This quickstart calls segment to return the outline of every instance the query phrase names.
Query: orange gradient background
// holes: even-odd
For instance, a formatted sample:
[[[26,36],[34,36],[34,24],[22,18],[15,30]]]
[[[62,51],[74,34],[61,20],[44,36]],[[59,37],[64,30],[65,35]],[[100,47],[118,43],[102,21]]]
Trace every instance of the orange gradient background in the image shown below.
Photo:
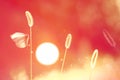
[[[92,54],[95,49],[98,49],[99,53],[97,63],[96,61],[96,66],[93,75],[92,75],[94,79],[92,80],[98,80],[98,78],[101,80],[119,80],[120,78],[120,69],[119,71],[120,63],[119,59],[120,57],[120,21],[120,11],[119,0],[0,0],[0,80],[15,80],[15,77],[19,75],[21,79],[19,80],[28,80],[30,72],[29,70],[30,66],[29,57],[30,56],[29,47],[27,47],[23,49],[18,48],[10,38],[10,35],[16,32],[22,32],[26,34],[29,34],[29,28],[27,24],[27,20],[25,14],[26,10],[30,11],[32,15],[34,20],[34,24],[32,29],[33,33],[33,69],[33,76],[34,80],[39,80],[37,79],[44,80],[45,78],[48,80],[48,78],[52,80],[52,79],[48,77],[51,77],[51,75],[56,74],[55,76],[58,77],[62,76],[63,80],[70,80],[67,76],[71,77],[71,75],[75,76],[70,78],[73,80],[74,77],[79,80],[82,79],[87,80],[85,76],[89,77],[90,61]],[[35,56],[35,51],[39,44],[43,43],[44,42],[51,42],[53,43],[59,48],[60,54],[59,60],[54,64],[49,66],[41,65],[37,60]],[[65,74],[63,75],[59,72],[60,70],[65,49],[65,43],[66,37],[68,33],[72,33],[72,42],[70,48],[68,49],[65,63],[64,70],[67,72],[62,74]],[[110,45],[106,39],[103,34],[103,30],[104,30],[108,31],[111,36],[114,40],[116,44],[116,46],[114,47]],[[80,72],[81,76],[82,74],[81,78],[76,78],[80,75],[75,75],[74,73],[78,74]],[[57,72],[51,72],[55,70],[59,71]],[[49,75],[47,76],[42,76],[44,75]],[[41,77],[45,77],[44,79]],[[109,74],[106,76],[104,75]],[[21,78],[26,77],[23,79]]]

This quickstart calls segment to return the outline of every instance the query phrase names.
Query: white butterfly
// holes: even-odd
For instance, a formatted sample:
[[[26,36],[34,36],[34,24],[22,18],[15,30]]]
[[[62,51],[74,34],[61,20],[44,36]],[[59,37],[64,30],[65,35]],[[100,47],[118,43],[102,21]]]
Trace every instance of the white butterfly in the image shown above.
[[[17,47],[22,48],[24,48],[28,46],[29,36],[30,35],[26,34],[20,32],[16,32],[11,35],[10,36],[12,40],[13,40]]]

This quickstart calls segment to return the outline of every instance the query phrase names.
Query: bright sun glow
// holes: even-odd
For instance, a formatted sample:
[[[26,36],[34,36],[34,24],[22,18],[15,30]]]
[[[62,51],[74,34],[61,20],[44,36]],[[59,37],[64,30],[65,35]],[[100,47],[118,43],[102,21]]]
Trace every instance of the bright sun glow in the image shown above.
[[[47,65],[51,65],[55,63],[58,59],[59,55],[59,51],[57,47],[57,45],[56,47],[53,43],[47,42],[40,44],[37,49],[36,52],[36,57],[38,61],[42,64]]]

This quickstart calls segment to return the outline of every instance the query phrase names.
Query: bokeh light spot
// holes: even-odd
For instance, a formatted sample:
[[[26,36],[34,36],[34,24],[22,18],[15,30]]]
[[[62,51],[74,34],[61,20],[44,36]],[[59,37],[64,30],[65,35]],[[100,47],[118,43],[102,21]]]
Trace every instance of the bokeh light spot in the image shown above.
[[[48,42],[47,42],[40,44],[37,48],[36,53],[36,57],[39,62],[44,65],[51,65],[55,63],[58,59],[59,55],[59,51],[57,47],[57,46],[52,43]]]

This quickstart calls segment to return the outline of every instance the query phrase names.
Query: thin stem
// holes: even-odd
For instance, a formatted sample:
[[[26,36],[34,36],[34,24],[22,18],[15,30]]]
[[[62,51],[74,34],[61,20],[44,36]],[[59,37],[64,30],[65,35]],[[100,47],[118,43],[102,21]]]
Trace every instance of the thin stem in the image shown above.
[[[32,27],[30,27],[30,80],[32,80],[32,52],[33,54],[32,47]]]
[[[61,70],[62,73],[63,71],[64,65],[66,57],[67,52],[67,48],[66,47],[65,51],[63,60]]]

